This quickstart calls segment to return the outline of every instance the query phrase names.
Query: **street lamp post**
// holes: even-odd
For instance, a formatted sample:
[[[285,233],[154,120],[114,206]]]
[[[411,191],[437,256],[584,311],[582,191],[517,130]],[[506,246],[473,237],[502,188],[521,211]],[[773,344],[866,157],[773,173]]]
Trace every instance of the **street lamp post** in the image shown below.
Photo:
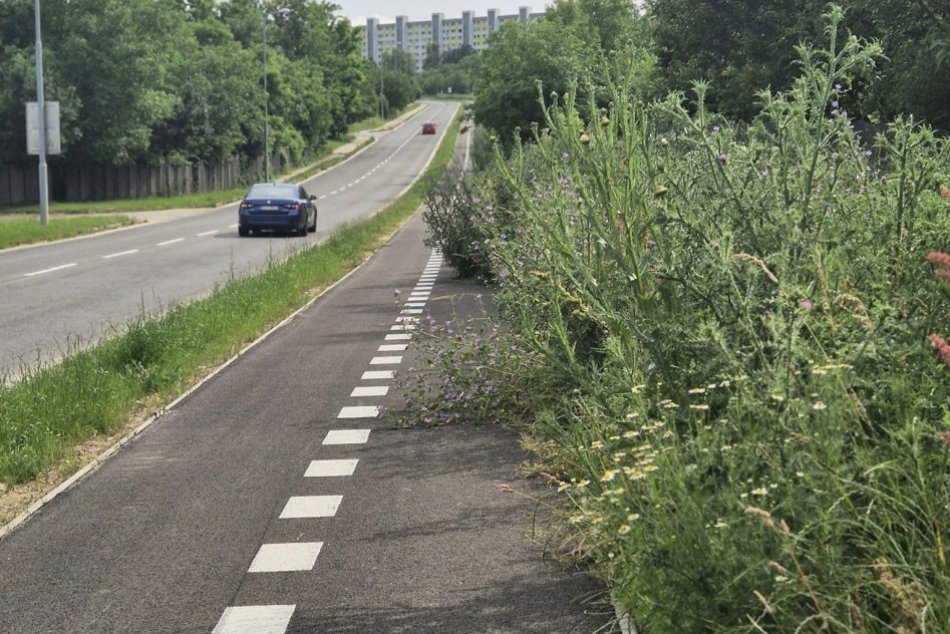
[[[269,98],[267,86],[267,42],[266,35],[268,14],[262,3],[262,30],[263,52],[263,78],[264,100],[264,132],[263,137],[265,169],[265,181],[270,181],[269,146],[269,139],[268,102]]]
[[[41,26],[41,15],[40,0],[34,0],[35,28],[37,102],[38,110],[39,129],[38,174],[40,219],[41,225],[48,225],[48,207],[49,203],[48,196],[47,163],[46,153],[47,145],[47,138],[44,89]]]

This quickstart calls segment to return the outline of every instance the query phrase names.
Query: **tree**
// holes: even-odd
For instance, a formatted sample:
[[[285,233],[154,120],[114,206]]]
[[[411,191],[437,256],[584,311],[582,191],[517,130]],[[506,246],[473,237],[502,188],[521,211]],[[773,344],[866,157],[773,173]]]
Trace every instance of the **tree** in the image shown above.
[[[490,47],[481,53],[483,60],[475,85],[475,111],[477,120],[495,131],[503,144],[510,145],[518,128],[523,139],[529,137],[531,123],[542,123],[543,116],[540,99],[550,102],[550,93],[561,94],[575,87],[583,89],[597,60],[597,50],[572,28],[557,22],[544,20],[528,27],[509,22],[493,35]]]
[[[441,61],[440,49],[438,44],[434,42],[429,42],[426,47],[426,51],[423,63],[423,69],[428,70],[436,68],[440,65]]]
[[[788,89],[797,72],[795,45],[822,40],[820,17],[826,6],[826,0],[780,0],[749,2],[742,0],[650,0],[649,15],[662,72],[668,88],[687,92],[694,80],[709,80],[708,106],[728,116],[749,119],[759,110],[754,95],[763,88]],[[858,37],[879,40],[886,54],[874,74],[865,71],[845,98],[848,111],[855,115],[889,117],[901,112],[913,113],[945,129],[950,129],[950,56],[940,52],[950,50],[950,3],[946,0],[840,0],[846,11],[845,28]]]

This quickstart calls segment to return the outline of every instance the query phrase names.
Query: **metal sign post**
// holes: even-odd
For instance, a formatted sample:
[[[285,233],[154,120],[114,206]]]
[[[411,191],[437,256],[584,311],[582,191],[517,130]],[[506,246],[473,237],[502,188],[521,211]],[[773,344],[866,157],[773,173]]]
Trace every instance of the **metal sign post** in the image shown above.
[[[46,113],[44,91],[41,27],[41,17],[40,0],[34,0],[36,51],[36,68],[37,102],[38,114],[40,119],[39,126],[39,179],[39,195],[40,221],[42,225],[48,225],[49,220],[48,215],[48,189],[46,152],[47,138]]]

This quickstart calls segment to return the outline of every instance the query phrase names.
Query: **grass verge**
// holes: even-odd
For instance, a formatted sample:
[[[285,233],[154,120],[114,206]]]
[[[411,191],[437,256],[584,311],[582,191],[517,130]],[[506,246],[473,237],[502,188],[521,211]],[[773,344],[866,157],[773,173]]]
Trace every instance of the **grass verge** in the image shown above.
[[[102,216],[61,217],[44,226],[39,223],[36,216],[16,215],[8,216],[0,215],[0,249],[40,242],[58,240],[129,225],[134,222],[130,217],[118,215]]]
[[[459,125],[457,119],[447,132],[428,170],[405,194],[372,217],[336,230],[325,242],[273,265],[259,274],[238,279],[214,291],[209,297],[183,306],[156,319],[143,319],[130,324],[127,332],[86,351],[71,356],[58,365],[29,373],[15,384],[0,388],[0,490],[45,478],[51,470],[68,471],[80,467],[75,463],[83,442],[98,435],[110,435],[127,428],[138,412],[158,410],[212,367],[220,363],[366,259],[368,253],[379,247],[424,201],[427,194],[451,160]],[[10,519],[20,509],[0,508],[0,518]]]

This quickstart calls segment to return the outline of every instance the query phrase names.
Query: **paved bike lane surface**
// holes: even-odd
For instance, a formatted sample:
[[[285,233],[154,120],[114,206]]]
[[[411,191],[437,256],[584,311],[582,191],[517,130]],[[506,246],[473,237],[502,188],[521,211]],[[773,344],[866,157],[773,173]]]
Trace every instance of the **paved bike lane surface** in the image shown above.
[[[158,420],[134,442],[0,543],[0,632],[217,632],[221,634],[284,632],[591,632],[610,620],[602,600],[602,588],[581,573],[546,560],[530,536],[539,488],[515,474],[524,456],[513,433],[493,426],[402,429],[392,413],[401,402],[392,377],[412,364],[412,319],[429,313],[438,318],[467,287],[452,281],[452,272],[422,244],[424,225],[416,216],[365,265]]]

